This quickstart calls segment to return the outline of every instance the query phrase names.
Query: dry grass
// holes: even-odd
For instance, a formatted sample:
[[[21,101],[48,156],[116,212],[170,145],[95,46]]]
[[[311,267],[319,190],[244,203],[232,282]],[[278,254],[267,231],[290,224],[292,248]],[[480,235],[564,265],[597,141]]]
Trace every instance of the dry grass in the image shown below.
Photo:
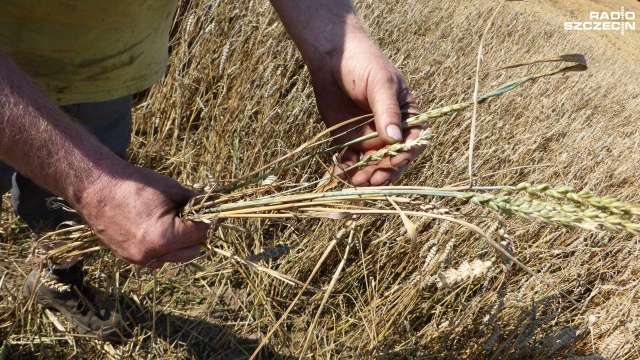
[[[417,250],[410,251],[401,218],[361,217],[353,229],[331,220],[229,220],[247,231],[222,229],[215,246],[242,259],[279,247],[284,255],[257,261],[266,271],[256,271],[225,256],[208,255],[193,266],[168,266],[154,274],[118,263],[106,252],[91,254],[92,279],[118,291],[135,305],[142,319],[136,340],[120,347],[56,333],[51,319],[17,294],[21,279],[30,245],[26,229],[5,210],[2,224],[7,242],[0,244],[4,267],[10,265],[0,293],[0,337],[9,340],[15,358],[65,357],[188,358],[235,358],[251,354],[297,297],[301,287],[285,283],[267,272],[271,270],[303,283],[314,273],[309,290],[302,293],[284,321],[273,333],[260,356],[302,357],[463,358],[638,358],[640,266],[637,236],[592,233],[507,218],[503,227],[474,206],[439,200],[432,208],[465,214],[554,286],[547,286],[495,254],[478,236],[457,224],[431,219],[417,221]],[[184,5],[177,23],[168,75],[135,109],[136,133],[131,160],[190,184],[224,185],[287,153],[322,131],[307,72],[266,1],[202,2]],[[486,41],[483,67],[494,68],[525,60],[572,52],[584,53],[590,61],[589,72],[539,80],[479,108],[475,152],[476,185],[516,184],[522,181],[587,188],[627,200],[638,200],[640,167],[640,131],[637,127],[639,66],[633,55],[639,40],[635,33],[619,42],[598,33],[565,33],[560,25],[570,17],[557,2],[508,2],[498,15]],[[475,57],[480,34],[495,4],[467,1],[357,2],[372,34],[406,76],[423,110],[468,100],[474,85]],[[402,184],[439,187],[466,183],[470,113],[432,121],[432,145],[403,178]],[[326,170],[317,161],[296,166],[277,177],[285,185],[318,179]],[[482,75],[481,93],[525,73],[522,69]],[[577,300],[578,307],[559,294],[561,290]],[[584,0],[585,8],[605,6]],[[328,286],[332,294],[323,302]],[[316,269],[324,253],[327,259]]]

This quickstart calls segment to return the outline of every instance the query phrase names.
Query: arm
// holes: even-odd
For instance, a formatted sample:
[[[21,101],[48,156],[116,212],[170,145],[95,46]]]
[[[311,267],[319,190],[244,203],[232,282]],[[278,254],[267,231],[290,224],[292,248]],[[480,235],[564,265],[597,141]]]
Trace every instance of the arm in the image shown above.
[[[402,110],[418,113],[417,105],[402,76],[367,34],[350,0],[270,0],[303,57],[310,71],[319,110],[325,123],[331,126],[351,118],[373,112],[375,117],[375,124],[363,127],[337,138],[337,142],[342,143],[374,131],[379,132],[379,139],[370,140],[348,149],[341,159],[341,166],[348,167],[358,161],[360,154],[368,155],[387,145],[418,136],[421,128],[414,128],[401,131]],[[423,149],[416,149],[411,152],[394,156],[349,174],[354,185],[360,186],[388,184],[398,179],[410,161],[417,157]]]
[[[148,170],[136,167],[119,158],[105,147],[94,137],[65,114],[13,63],[7,55],[0,52],[0,160],[7,163],[40,185],[68,201],[93,228],[103,241],[122,259],[137,264],[156,267],[167,261],[186,261],[199,256],[199,245],[205,238],[208,227],[201,223],[183,222],[177,216],[177,208],[187,202],[192,194],[174,181]]]

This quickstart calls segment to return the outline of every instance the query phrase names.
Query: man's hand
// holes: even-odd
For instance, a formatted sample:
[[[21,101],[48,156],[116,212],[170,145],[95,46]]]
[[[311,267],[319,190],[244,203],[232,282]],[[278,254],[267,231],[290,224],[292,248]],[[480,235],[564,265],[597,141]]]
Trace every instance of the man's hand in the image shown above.
[[[200,244],[205,241],[209,225],[181,220],[178,216],[178,207],[185,205],[193,194],[174,181],[151,171],[133,166],[111,152],[93,136],[64,113],[15,65],[7,55],[0,52],[0,140],[0,160],[10,165],[35,182],[68,201],[85,219],[103,241],[108,246],[121,258],[129,262],[150,267],[159,267],[165,262],[185,262],[199,256]]]
[[[374,122],[363,126],[361,121],[336,129],[335,134],[342,134],[335,139],[336,143],[341,144],[376,131],[379,137],[347,148],[340,160],[339,169],[346,169],[359,161],[361,155],[365,156],[374,153],[387,145],[417,137],[422,128],[416,127],[402,131],[402,109],[409,113],[418,114],[417,103],[410,94],[407,86],[402,76],[375,44],[365,37],[347,43],[341,57],[329,63],[336,63],[330,68],[331,72],[323,72],[312,74],[314,90],[321,115],[328,127],[335,125],[346,120],[370,113],[374,113]],[[355,169],[347,174],[355,186],[386,185],[397,180],[407,168],[410,161],[416,158],[423,149],[417,148],[409,152],[386,158],[376,163],[371,163],[361,169]],[[344,134],[349,127],[355,129]]]
[[[175,181],[149,170],[128,165],[114,176],[110,174],[101,178],[84,192],[81,202],[77,205],[77,209],[105,244],[120,258],[131,263],[153,268],[158,268],[166,262],[187,262],[199,256],[202,243],[206,240],[210,225],[200,222],[182,220],[178,216],[179,207],[184,206],[195,195]]]
[[[419,135],[421,128],[417,127],[401,131],[402,110],[418,114],[418,108],[401,74],[367,35],[350,1],[346,0],[271,0],[287,30],[299,49],[310,71],[319,110],[326,125],[332,126],[346,120],[374,112],[375,122],[362,126],[362,122],[348,125],[355,130],[336,138],[336,143],[343,143],[369,133],[378,131],[379,137],[348,148],[340,160],[342,169],[357,163],[361,155],[369,155],[390,144],[415,138]],[[355,186],[386,185],[398,179],[411,160],[415,159],[423,149],[419,148],[410,152],[397,155],[349,172],[348,176]],[[347,128],[341,128],[335,131],[335,135],[343,133]]]

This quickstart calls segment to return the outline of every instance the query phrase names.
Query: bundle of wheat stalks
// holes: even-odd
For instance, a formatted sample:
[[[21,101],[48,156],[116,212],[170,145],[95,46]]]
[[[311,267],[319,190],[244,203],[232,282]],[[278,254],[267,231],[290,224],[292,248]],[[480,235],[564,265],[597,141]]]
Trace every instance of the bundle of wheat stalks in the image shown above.
[[[413,248],[417,237],[416,228],[408,216],[436,218],[462,223],[456,218],[465,216],[451,212],[419,198],[443,197],[468,201],[476,205],[488,208],[504,215],[517,215],[524,219],[538,219],[545,223],[576,227],[589,231],[607,230],[627,232],[637,236],[640,232],[640,206],[619,200],[612,196],[598,197],[588,190],[577,191],[570,187],[550,188],[548,184],[534,185],[523,183],[513,186],[467,188],[441,188],[394,186],[343,189],[338,191],[312,192],[302,194],[261,196],[251,200],[239,200],[256,193],[266,193],[278,188],[273,183],[252,189],[250,193],[245,192],[223,195],[212,193],[201,195],[193,199],[183,212],[183,217],[190,220],[210,222],[232,218],[328,218],[338,220],[346,220],[358,215],[397,215],[402,217]],[[71,240],[68,244],[49,251],[47,256],[53,259],[73,256],[102,248],[98,239],[87,226],[80,225],[49,233],[39,240],[39,244]],[[464,222],[467,226],[485,237],[496,250],[503,252],[483,231],[469,223]],[[385,202],[391,204],[394,208],[388,209],[381,205]]]

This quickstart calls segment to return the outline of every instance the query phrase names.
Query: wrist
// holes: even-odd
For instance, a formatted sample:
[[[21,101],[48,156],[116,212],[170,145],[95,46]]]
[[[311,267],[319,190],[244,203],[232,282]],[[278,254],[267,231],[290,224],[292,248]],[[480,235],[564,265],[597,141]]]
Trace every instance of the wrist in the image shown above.
[[[346,15],[342,23],[332,25],[340,29],[334,29],[318,34],[318,38],[312,40],[308,46],[299,46],[300,51],[305,62],[311,74],[315,74],[328,71],[333,72],[338,71],[343,58],[354,48],[367,48],[375,46],[355,13],[351,13]]]
[[[270,0],[283,23],[288,33],[298,48],[307,66],[312,74],[317,74],[332,70],[338,66],[346,45],[354,41],[370,41],[353,5],[350,0]]]
[[[129,167],[134,166],[117,157],[101,163],[97,166],[89,167],[87,171],[71,186],[69,194],[66,198],[72,206],[82,214],[80,215],[91,217],[94,209],[103,209],[107,206],[115,191],[120,187],[121,180],[128,177]]]

